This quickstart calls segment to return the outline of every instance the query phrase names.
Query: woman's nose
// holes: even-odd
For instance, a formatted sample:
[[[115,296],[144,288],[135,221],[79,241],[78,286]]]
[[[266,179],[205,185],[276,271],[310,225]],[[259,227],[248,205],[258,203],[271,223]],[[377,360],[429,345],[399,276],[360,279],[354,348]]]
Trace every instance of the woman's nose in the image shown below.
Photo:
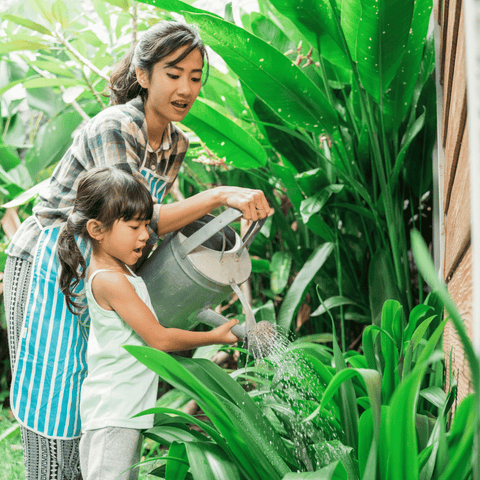
[[[186,96],[190,94],[192,89],[191,88],[190,79],[187,77],[181,79],[178,86],[178,93],[182,94],[182,95]]]

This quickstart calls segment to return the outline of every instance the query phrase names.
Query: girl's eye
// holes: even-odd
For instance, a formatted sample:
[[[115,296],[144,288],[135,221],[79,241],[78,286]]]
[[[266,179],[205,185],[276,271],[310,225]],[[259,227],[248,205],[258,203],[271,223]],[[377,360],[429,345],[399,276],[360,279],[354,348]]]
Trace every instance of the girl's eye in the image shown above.
[[[172,79],[178,79],[179,77],[178,75],[170,74],[166,74]]]
[[[192,78],[192,81],[196,83],[200,82],[201,80],[201,78]]]

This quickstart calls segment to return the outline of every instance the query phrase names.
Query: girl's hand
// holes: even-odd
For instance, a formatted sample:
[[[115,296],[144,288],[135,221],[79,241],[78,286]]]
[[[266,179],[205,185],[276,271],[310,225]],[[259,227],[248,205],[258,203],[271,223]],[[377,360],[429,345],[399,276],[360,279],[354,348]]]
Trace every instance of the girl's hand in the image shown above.
[[[217,339],[216,343],[227,344],[233,344],[240,340],[231,330],[233,327],[239,323],[237,319],[233,319],[211,331],[215,335]]]
[[[264,218],[273,214],[274,210],[269,205],[263,191],[259,190],[237,187],[231,187],[226,186],[222,187],[216,187],[220,197],[221,204],[241,210],[243,213],[243,219],[255,221]]]

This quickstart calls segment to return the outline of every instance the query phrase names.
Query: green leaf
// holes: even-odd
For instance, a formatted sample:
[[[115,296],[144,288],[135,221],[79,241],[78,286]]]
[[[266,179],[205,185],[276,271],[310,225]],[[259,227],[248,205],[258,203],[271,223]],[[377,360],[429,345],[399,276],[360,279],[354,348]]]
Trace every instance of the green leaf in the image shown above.
[[[362,306],[356,302],[352,300],[342,296],[333,296],[323,301],[324,305],[320,305],[310,316],[314,317],[315,316],[320,316],[326,312],[325,306],[328,310],[329,309],[344,305],[353,305],[362,308]]]
[[[137,0],[143,3],[153,5],[157,8],[162,10],[162,9],[178,13],[188,12],[195,13],[206,13],[210,15],[216,15],[206,10],[201,9],[194,7],[188,3],[180,0]]]
[[[218,445],[213,444],[195,443],[187,443],[185,445],[190,465],[191,472],[196,480],[241,480],[240,472],[238,468],[232,460],[228,458]]]
[[[24,26],[41,34],[51,36],[51,31],[42,25],[35,22],[26,18],[8,14],[4,15],[2,19],[11,21],[20,25]]]
[[[411,102],[419,73],[424,51],[425,40],[431,15],[432,4],[431,0],[415,0],[412,20],[405,49],[399,67],[388,92],[384,95],[384,108],[387,114],[385,118],[392,118],[392,125],[387,127],[394,130],[398,129],[400,124],[411,107]],[[432,61],[432,66],[436,63]]]
[[[270,266],[271,276],[270,280],[271,284],[271,288],[274,293],[278,294],[282,293],[286,286],[289,278],[291,267],[292,262],[292,258],[291,254],[287,251],[278,251],[273,254]]]
[[[439,278],[428,250],[420,233],[416,230],[412,230],[411,236],[412,248],[413,254],[419,271],[423,277],[435,293],[443,302],[446,309],[450,315],[453,323],[462,343],[464,350],[469,362],[472,374],[475,390],[480,397],[480,367],[479,362],[470,339],[467,333],[460,314],[456,306],[452,300],[445,285]]]
[[[72,142],[72,134],[82,120],[81,116],[75,111],[59,115],[49,122],[45,124],[38,130],[34,145],[28,154],[26,160],[26,166],[32,178],[35,178],[38,173],[62,157]]]
[[[32,41],[17,39],[19,40],[13,40],[9,42],[3,43],[0,44],[0,55],[12,52],[19,51],[32,50],[32,51],[45,49],[49,47],[42,43]]]
[[[434,386],[423,389],[420,392],[420,396],[421,396],[440,409],[444,406],[447,399],[445,392],[441,388]]]
[[[185,443],[173,442],[169,449],[168,456],[170,457],[166,464],[165,480],[184,480],[189,467],[186,447]],[[176,457],[177,458],[184,461],[175,461]]]
[[[372,323],[379,326],[380,322],[381,314],[385,301],[392,299],[400,300],[394,271],[391,256],[386,250],[381,249],[375,252],[371,260],[368,272],[369,294],[369,300],[372,319]]]
[[[264,478],[281,479],[288,469],[278,452],[282,452],[283,443],[253,401],[243,389],[220,368],[211,362],[203,359],[194,359],[178,358],[189,370],[168,354],[148,347],[125,346],[124,348],[144,364],[162,377],[165,381],[189,394],[198,404],[222,434],[235,456],[235,460],[241,470],[253,479],[260,480]]]
[[[182,123],[192,130],[205,142],[208,147],[220,157],[226,157],[227,164],[232,164],[239,168],[257,168],[265,165],[267,161],[267,156],[264,149],[255,138],[250,135],[242,128],[233,121],[220,113],[211,105],[205,99],[197,98]]]
[[[289,0],[270,0],[278,11],[294,22],[297,26],[307,37],[311,45],[317,48],[317,37],[324,32],[331,36],[341,48],[343,44],[340,36],[335,16],[332,10],[331,3],[327,0],[308,0],[300,2]]]
[[[334,109],[322,92],[304,73],[301,69],[273,47],[259,38],[230,23],[208,15],[196,15],[186,12],[185,17],[189,22],[197,24],[206,43],[221,56],[242,81],[287,123],[319,133],[325,130],[333,130],[337,123],[337,116]]]
[[[300,213],[301,213],[303,222],[307,224],[311,216],[321,211],[324,206],[327,202],[333,193],[339,193],[344,189],[344,185],[337,184],[333,184],[326,187],[320,191],[314,196],[306,199],[302,201],[300,208]]]
[[[360,0],[360,10],[357,2],[346,2],[342,2],[342,18],[352,16],[351,22],[359,21],[357,25],[352,32],[357,37],[349,39],[349,48],[355,45],[358,70],[363,88],[379,103],[381,95],[385,92],[392,81],[399,67],[407,42],[412,20],[414,4],[411,0],[393,0],[386,2],[373,2],[369,0]]]
[[[314,277],[328,258],[334,247],[332,243],[325,243],[318,246],[310,256],[296,277],[293,283],[287,292],[283,302],[278,316],[277,323],[286,333],[290,331],[295,315],[299,308]]]
[[[23,84],[24,88],[28,89],[37,88],[49,87],[60,86],[75,86],[81,84],[77,79],[61,78],[50,78],[52,79],[44,78],[35,78],[24,81]]]

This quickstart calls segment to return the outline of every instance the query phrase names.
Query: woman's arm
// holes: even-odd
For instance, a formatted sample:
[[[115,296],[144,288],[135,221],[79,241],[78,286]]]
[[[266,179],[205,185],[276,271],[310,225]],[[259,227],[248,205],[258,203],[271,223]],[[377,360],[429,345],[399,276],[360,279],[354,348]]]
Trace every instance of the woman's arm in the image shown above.
[[[188,350],[199,346],[217,344],[233,344],[239,339],[229,330],[239,322],[232,320],[221,326],[207,332],[196,332],[174,328],[166,328],[160,325],[148,306],[143,302],[136,292],[133,286],[123,274],[116,272],[102,272],[93,279],[92,290],[97,303],[104,308],[110,308],[119,314],[122,319],[151,347],[167,352]]]
[[[161,207],[158,224],[158,234],[161,235],[175,231],[189,224],[205,215],[221,205],[232,207],[241,210],[245,219],[254,221],[267,216],[273,214],[273,210],[269,205],[262,190],[258,190],[236,187],[221,186],[200,193],[184,200],[170,204],[166,204]]]

